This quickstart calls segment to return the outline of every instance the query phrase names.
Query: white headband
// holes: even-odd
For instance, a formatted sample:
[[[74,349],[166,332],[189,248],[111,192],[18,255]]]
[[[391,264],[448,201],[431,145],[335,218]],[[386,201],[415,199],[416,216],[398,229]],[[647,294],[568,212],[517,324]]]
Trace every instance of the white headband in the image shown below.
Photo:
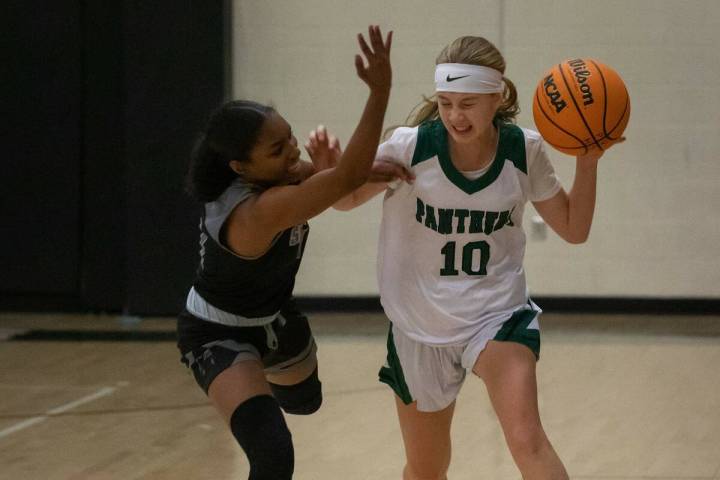
[[[501,93],[504,89],[504,85],[502,79],[503,75],[498,71],[489,67],[468,64],[450,63],[436,64],[435,76],[436,92],[487,93]]]

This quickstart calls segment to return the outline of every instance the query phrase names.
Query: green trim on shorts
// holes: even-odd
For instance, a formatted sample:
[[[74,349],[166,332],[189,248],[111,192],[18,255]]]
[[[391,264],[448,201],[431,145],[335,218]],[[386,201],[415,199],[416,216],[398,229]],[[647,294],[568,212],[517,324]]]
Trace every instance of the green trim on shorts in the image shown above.
[[[540,348],[540,334],[539,330],[526,328],[536,318],[539,312],[531,309],[524,309],[514,312],[510,318],[504,322],[501,328],[492,340],[499,341],[507,341],[519,343],[528,347],[534,354],[537,360],[539,360]]]
[[[407,405],[414,401],[405,380],[403,371],[397,353],[392,332],[392,322],[389,326],[387,341],[387,364],[380,368],[379,373],[379,381],[390,386],[400,399]]]

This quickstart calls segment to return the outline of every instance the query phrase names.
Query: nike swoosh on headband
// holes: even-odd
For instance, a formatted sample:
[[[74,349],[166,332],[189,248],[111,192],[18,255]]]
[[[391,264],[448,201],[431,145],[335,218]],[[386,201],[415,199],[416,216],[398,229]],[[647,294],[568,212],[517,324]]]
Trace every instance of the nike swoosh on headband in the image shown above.
[[[435,91],[474,93],[502,93],[504,90],[503,75],[500,71],[490,67],[471,64],[448,63],[436,64],[434,79],[435,81]]]
[[[462,76],[452,77],[448,74],[445,81],[450,82],[460,79],[465,78],[470,76],[471,75],[466,75]]]

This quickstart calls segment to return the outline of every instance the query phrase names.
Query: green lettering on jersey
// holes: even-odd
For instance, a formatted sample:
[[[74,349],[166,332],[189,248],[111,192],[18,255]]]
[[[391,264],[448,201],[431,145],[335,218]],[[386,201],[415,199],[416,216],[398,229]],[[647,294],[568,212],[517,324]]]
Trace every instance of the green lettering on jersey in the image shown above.
[[[482,226],[485,213],[484,211],[471,210],[470,213],[470,220],[469,233],[479,233],[483,231]]]
[[[457,233],[465,233],[466,225],[465,227],[465,222],[470,213],[469,209],[456,209],[454,212],[455,217],[458,219],[457,228]]]
[[[439,208],[438,211],[439,224],[438,225],[438,232],[444,234],[449,234],[453,233],[453,217],[454,209],[447,209]]]
[[[418,198],[417,199],[416,218],[417,222],[422,223],[423,218],[425,211],[425,206],[422,200]]]
[[[510,212],[508,211],[504,211],[499,213],[499,215],[494,227],[493,231],[497,231],[498,230],[505,226],[509,222]]]
[[[445,246],[440,250],[444,257],[444,267],[440,271],[440,276],[457,276],[459,273],[457,269],[455,269],[455,254],[456,242],[452,241],[445,244]]]
[[[480,275],[487,275],[487,264],[489,260],[490,250],[489,244],[484,241],[476,241],[468,243],[463,247],[462,264],[462,269],[466,274],[475,276]],[[474,252],[479,251],[478,268],[476,269],[473,268]]]
[[[512,215],[515,209],[515,206],[512,206],[514,207],[510,210],[508,218],[507,225],[512,227],[515,226],[515,225],[512,220]]]
[[[430,205],[426,205],[426,210],[425,226],[433,230],[438,231],[437,225],[437,221],[435,215],[435,211],[434,207]]]
[[[487,235],[491,234],[495,226],[495,222],[499,215],[498,212],[487,211],[485,217],[484,233]]]

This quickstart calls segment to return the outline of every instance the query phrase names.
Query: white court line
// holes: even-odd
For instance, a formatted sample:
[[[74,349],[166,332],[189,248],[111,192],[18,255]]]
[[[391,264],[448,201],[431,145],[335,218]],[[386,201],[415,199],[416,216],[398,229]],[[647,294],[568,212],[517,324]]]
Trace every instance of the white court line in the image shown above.
[[[76,400],[59,406],[47,411],[43,415],[32,417],[2,430],[0,430],[0,439],[27,428],[42,422],[55,415],[65,412],[83,404],[88,403],[105,396],[112,394],[117,389],[113,387],[105,387],[91,394]]]

